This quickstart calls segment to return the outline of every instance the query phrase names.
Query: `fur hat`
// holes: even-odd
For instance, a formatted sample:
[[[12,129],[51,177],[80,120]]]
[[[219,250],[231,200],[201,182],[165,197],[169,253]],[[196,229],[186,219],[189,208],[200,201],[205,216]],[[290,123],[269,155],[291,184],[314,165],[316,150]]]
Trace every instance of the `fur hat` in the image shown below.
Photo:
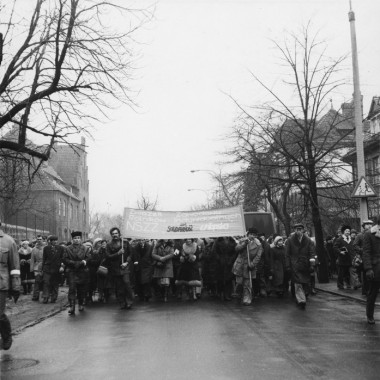
[[[102,242],[104,240],[101,238],[96,238],[95,240],[94,238],[93,246],[96,246],[97,244]]]
[[[78,237],[82,237],[82,232],[80,231],[74,231],[72,232],[71,233],[71,237],[74,238],[80,236]]]
[[[278,236],[274,239],[273,244],[276,246],[278,242],[278,241],[282,240],[283,242],[283,237],[282,236]]]
[[[303,228],[305,228],[303,223],[295,223],[293,227],[294,229],[299,228],[305,229]]]
[[[247,232],[247,235],[252,234],[258,235],[256,234],[258,234],[258,230],[256,228],[252,227],[250,227]]]
[[[57,240],[58,240],[58,237],[55,235],[49,235],[47,239],[48,241]]]

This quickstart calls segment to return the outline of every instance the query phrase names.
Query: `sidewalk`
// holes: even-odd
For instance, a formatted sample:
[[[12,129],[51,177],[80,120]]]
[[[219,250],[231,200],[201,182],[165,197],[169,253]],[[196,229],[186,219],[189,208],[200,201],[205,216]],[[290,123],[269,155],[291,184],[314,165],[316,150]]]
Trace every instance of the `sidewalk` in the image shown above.
[[[344,297],[360,302],[365,304],[366,302],[366,296],[361,294],[363,293],[361,289],[353,290],[355,289],[338,289],[337,286],[337,282],[335,278],[332,279],[331,278],[329,283],[325,283],[321,284],[317,282],[315,287],[317,291],[320,291],[332,294],[337,296]],[[375,306],[380,306],[380,302],[376,302]]]
[[[13,336],[19,333],[24,329],[34,325],[53,315],[58,313],[66,308],[68,303],[68,286],[64,286],[59,288],[57,301],[54,303],[42,304],[42,297],[40,297],[40,301],[32,301],[32,294],[25,295],[21,294],[19,298],[16,305],[13,300],[7,300],[6,313],[11,322]]]

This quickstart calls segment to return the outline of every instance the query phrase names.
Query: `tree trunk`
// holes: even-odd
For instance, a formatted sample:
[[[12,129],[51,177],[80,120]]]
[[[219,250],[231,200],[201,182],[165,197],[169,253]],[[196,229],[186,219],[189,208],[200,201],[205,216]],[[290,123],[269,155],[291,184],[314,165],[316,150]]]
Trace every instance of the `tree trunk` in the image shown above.
[[[327,254],[324,246],[323,231],[318,202],[318,196],[314,170],[310,170],[310,195],[312,214],[312,219],[315,231],[316,254],[318,258],[319,264],[319,272],[318,279],[320,283],[329,283],[329,266],[327,258]]]

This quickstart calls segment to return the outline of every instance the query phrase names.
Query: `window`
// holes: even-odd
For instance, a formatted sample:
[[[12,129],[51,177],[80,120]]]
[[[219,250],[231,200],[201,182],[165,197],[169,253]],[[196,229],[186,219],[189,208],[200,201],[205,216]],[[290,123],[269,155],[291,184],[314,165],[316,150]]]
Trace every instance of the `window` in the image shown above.
[[[58,205],[58,215],[61,215],[62,213],[62,202],[61,198],[59,198]]]
[[[72,220],[73,218],[73,205],[74,204],[70,203],[69,210],[69,220]]]
[[[66,200],[64,200],[63,205],[63,216],[66,216],[67,210],[67,204]]]

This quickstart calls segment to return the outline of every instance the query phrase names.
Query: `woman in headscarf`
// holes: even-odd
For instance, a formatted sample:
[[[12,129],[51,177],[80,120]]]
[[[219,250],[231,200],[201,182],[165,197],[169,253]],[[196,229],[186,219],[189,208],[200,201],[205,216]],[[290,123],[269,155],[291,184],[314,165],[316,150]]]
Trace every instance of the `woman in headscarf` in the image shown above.
[[[271,283],[273,291],[280,297],[284,296],[285,286],[285,273],[286,269],[285,256],[284,240],[281,236],[277,236],[274,240],[273,245],[270,249],[270,277],[272,277]]]

